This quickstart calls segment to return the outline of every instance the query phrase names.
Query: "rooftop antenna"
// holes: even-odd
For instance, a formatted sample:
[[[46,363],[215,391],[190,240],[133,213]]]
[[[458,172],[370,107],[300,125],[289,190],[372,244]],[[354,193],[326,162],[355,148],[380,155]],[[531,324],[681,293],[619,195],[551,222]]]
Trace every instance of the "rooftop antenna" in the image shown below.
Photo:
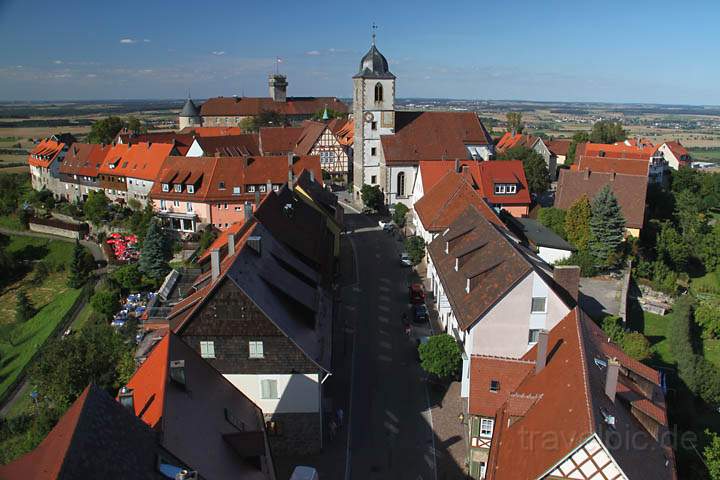
[[[376,40],[376,31],[378,27],[375,23],[374,21],[372,24],[372,45],[375,46]]]

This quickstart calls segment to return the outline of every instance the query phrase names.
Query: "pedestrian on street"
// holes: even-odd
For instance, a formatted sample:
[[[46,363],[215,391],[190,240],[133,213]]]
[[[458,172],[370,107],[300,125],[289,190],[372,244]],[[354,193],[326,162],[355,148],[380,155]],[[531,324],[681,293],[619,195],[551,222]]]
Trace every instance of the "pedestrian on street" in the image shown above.
[[[332,441],[335,437],[337,432],[337,425],[334,420],[331,420],[329,424],[330,430],[330,438]]]
[[[405,324],[405,334],[409,337],[411,334],[411,328],[410,324]]]
[[[336,414],[338,426],[340,428],[344,427],[343,426],[344,410],[343,412],[342,408],[338,408]]]

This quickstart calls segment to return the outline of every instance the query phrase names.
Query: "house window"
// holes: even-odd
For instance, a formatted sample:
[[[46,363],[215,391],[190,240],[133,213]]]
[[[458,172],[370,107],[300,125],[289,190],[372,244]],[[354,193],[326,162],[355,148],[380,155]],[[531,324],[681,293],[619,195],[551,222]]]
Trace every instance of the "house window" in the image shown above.
[[[233,188],[233,195],[240,195],[241,193],[241,187],[237,186],[236,186],[234,187]]]
[[[500,389],[500,381],[498,380],[491,380],[490,383],[490,391],[493,392],[498,392]]]
[[[223,182],[219,182],[219,187],[218,187],[220,190],[224,190],[225,188],[225,183]]]
[[[378,122],[375,121],[371,122],[371,130],[375,131],[376,129],[377,131],[377,123]]]
[[[277,184],[273,185],[272,186],[272,190],[276,192],[279,191],[280,186]]]
[[[194,185],[187,185],[187,192],[192,194],[193,192],[194,194]]]
[[[178,207],[180,206],[180,202],[177,200],[173,201],[173,203],[174,207]]]
[[[546,297],[533,297],[531,307],[531,313],[546,313]]]
[[[372,175],[371,178],[371,184],[373,185],[377,183],[376,179],[377,181],[376,175]]]
[[[505,185],[503,184],[495,184],[494,191],[495,194],[505,194]]]
[[[160,206],[161,210],[165,210],[167,208],[165,200],[160,200]]]
[[[376,156],[377,152],[377,148],[375,147],[371,147],[371,156]]]
[[[383,100],[383,88],[381,83],[377,82],[374,88],[374,101],[377,102],[382,102]]]
[[[186,209],[188,212],[192,212],[193,210],[193,204],[190,202],[186,202]]]
[[[513,184],[510,184],[506,185],[506,193],[509,194],[515,194],[517,191],[517,185]]]
[[[263,341],[249,341],[249,358],[264,358]]]
[[[169,185],[170,184],[164,183],[162,185],[162,191],[165,192],[169,192]],[[104,177],[103,180],[105,179]]]
[[[228,207],[228,203],[224,203],[224,209],[226,209],[227,211]]]
[[[277,380],[273,379],[263,379],[260,381],[261,387],[261,399],[278,399],[277,384]]]
[[[528,339],[528,343],[537,343],[539,335],[540,329],[530,329],[529,332]]]
[[[175,184],[174,187],[174,191],[179,193],[182,192],[182,184]]]
[[[493,430],[494,424],[494,419],[486,418],[482,418],[480,422],[480,437],[492,437]]]
[[[401,197],[405,197],[405,173],[403,172],[399,172],[397,176],[397,195]]]
[[[247,191],[250,193],[256,192],[255,191],[255,185],[250,185],[247,187]]]
[[[202,358],[215,358],[214,341],[200,341],[200,352]]]
[[[261,193],[265,193],[266,191],[266,185],[261,185],[259,186],[259,190]]]

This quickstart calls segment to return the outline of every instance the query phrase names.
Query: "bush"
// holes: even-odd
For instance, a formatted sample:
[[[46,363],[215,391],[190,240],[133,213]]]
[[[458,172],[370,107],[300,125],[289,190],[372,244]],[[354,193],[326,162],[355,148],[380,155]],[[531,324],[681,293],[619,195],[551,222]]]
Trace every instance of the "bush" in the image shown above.
[[[580,267],[582,276],[587,277],[593,277],[597,272],[595,266],[593,257],[592,257],[587,249],[574,252],[566,259],[555,262],[555,265],[575,265]]]
[[[32,284],[37,286],[42,284],[50,273],[50,269],[48,265],[45,261],[40,261],[35,264],[33,271],[33,276],[31,280]]]
[[[371,186],[364,183],[361,190],[361,196],[363,203],[366,207],[371,208],[375,210],[381,210],[384,205],[384,196],[378,185]]]
[[[393,220],[395,224],[399,227],[404,227],[406,222],[406,216],[409,210],[408,207],[401,203],[399,203],[395,206],[395,210],[393,214]]]
[[[108,320],[118,311],[120,306],[119,301],[119,292],[115,289],[106,287],[97,290],[91,298],[90,300],[90,304],[93,310],[100,315],[106,320]]]
[[[710,339],[717,338],[720,334],[720,308],[717,303],[707,301],[701,303],[695,310],[694,320],[702,329],[704,338]]]
[[[16,293],[16,303],[15,318],[16,322],[22,323],[28,320],[34,316],[35,310],[27,295],[27,293],[23,290],[21,290]]]
[[[408,254],[411,261],[413,265],[419,264],[422,260],[425,254],[425,245],[424,241],[422,237],[416,236],[410,236],[405,239],[405,249]]]
[[[620,346],[622,344],[625,334],[624,328],[622,326],[620,317],[616,316],[608,316],[603,319],[601,327],[602,329],[608,336],[613,342]]]
[[[112,272],[111,277],[122,289],[123,291],[128,292],[142,288],[142,276],[137,263],[131,263],[118,268]]]
[[[622,350],[633,358],[640,361],[650,358],[652,354],[650,342],[644,335],[638,332],[631,332],[625,334],[622,340],[621,346]]]
[[[538,221],[543,225],[548,228],[561,237],[565,239],[566,238],[565,223],[566,212],[561,209],[553,207],[548,208],[540,208],[538,215]]]
[[[462,356],[459,346],[453,337],[447,334],[443,334],[430,337],[427,343],[419,345],[418,349],[422,368],[427,372],[446,379],[456,376],[459,372],[462,362]]]

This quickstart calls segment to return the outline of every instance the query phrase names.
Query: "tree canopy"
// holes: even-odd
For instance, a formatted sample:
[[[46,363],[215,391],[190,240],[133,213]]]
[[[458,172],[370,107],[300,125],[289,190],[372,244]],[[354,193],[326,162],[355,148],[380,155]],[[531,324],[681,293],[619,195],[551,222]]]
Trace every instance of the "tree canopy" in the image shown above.
[[[168,262],[171,253],[168,247],[168,242],[165,236],[163,229],[159,220],[154,217],[150,222],[147,232],[143,241],[143,245],[139,261],[139,270],[147,277],[157,282],[164,278],[170,269]]]
[[[621,123],[609,120],[600,120],[595,123],[590,134],[590,141],[594,143],[612,144],[612,143],[624,141],[627,137],[627,133],[623,128]]]
[[[534,194],[541,194],[548,190],[550,185],[549,174],[545,160],[541,155],[533,150],[523,146],[519,146],[508,149],[497,157],[498,160],[521,160],[523,165],[530,192]]]
[[[83,206],[83,211],[87,219],[92,223],[96,225],[99,225],[109,219],[109,204],[110,202],[103,191],[89,191],[88,197]]]
[[[624,237],[625,222],[616,198],[607,184],[594,198],[592,204],[592,214],[590,220],[590,237],[588,245],[590,252],[595,259],[597,268],[614,268],[618,262],[617,254]]]
[[[111,116],[94,122],[88,135],[87,139],[89,143],[103,143],[108,144],[112,142],[120,131],[127,125],[122,118],[115,116]]]
[[[405,238],[405,248],[411,261],[414,266],[420,263],[425,255],[425,243],[422,237],[415,235]]]
[[[576,132],[572,137],[571,142],[569,146],[566,160],[565,164],[570,164],[574,163],[576,154],[577,146],[580,143],[584,143],[590,141],[590,135],[586,132]]]
[[[566,220],[566,212],[561,209],[553,207],[541,208],[538,214],[538,221],[543,225],[551,230],[561,237],[566,238],[565,224]]]
[[[586,249],[590,236],[590,229],[591,207],[590,202],[587,196],[583,195],[568,209],[565,218],[565,231],[567,235],[567,240],[578,249],[582,250]]]
[[[379,210],[383,207],[384,203],[384,196],[378,185],[372,185],[364,184],[361,189],[361,196],[363,203],[366,207],[374,209]]]
[[[425,344],[420,344],[418,348],[422,368],[427,372],[446,379],[457,375],[462,364],[462,355],[459,346],[453,337],[447,334],[442,334],[431,336]]]
[[[522,133],[524,128],[521,112],[508,112],[506,115],[506,128],[508,132],[515,133]]]

